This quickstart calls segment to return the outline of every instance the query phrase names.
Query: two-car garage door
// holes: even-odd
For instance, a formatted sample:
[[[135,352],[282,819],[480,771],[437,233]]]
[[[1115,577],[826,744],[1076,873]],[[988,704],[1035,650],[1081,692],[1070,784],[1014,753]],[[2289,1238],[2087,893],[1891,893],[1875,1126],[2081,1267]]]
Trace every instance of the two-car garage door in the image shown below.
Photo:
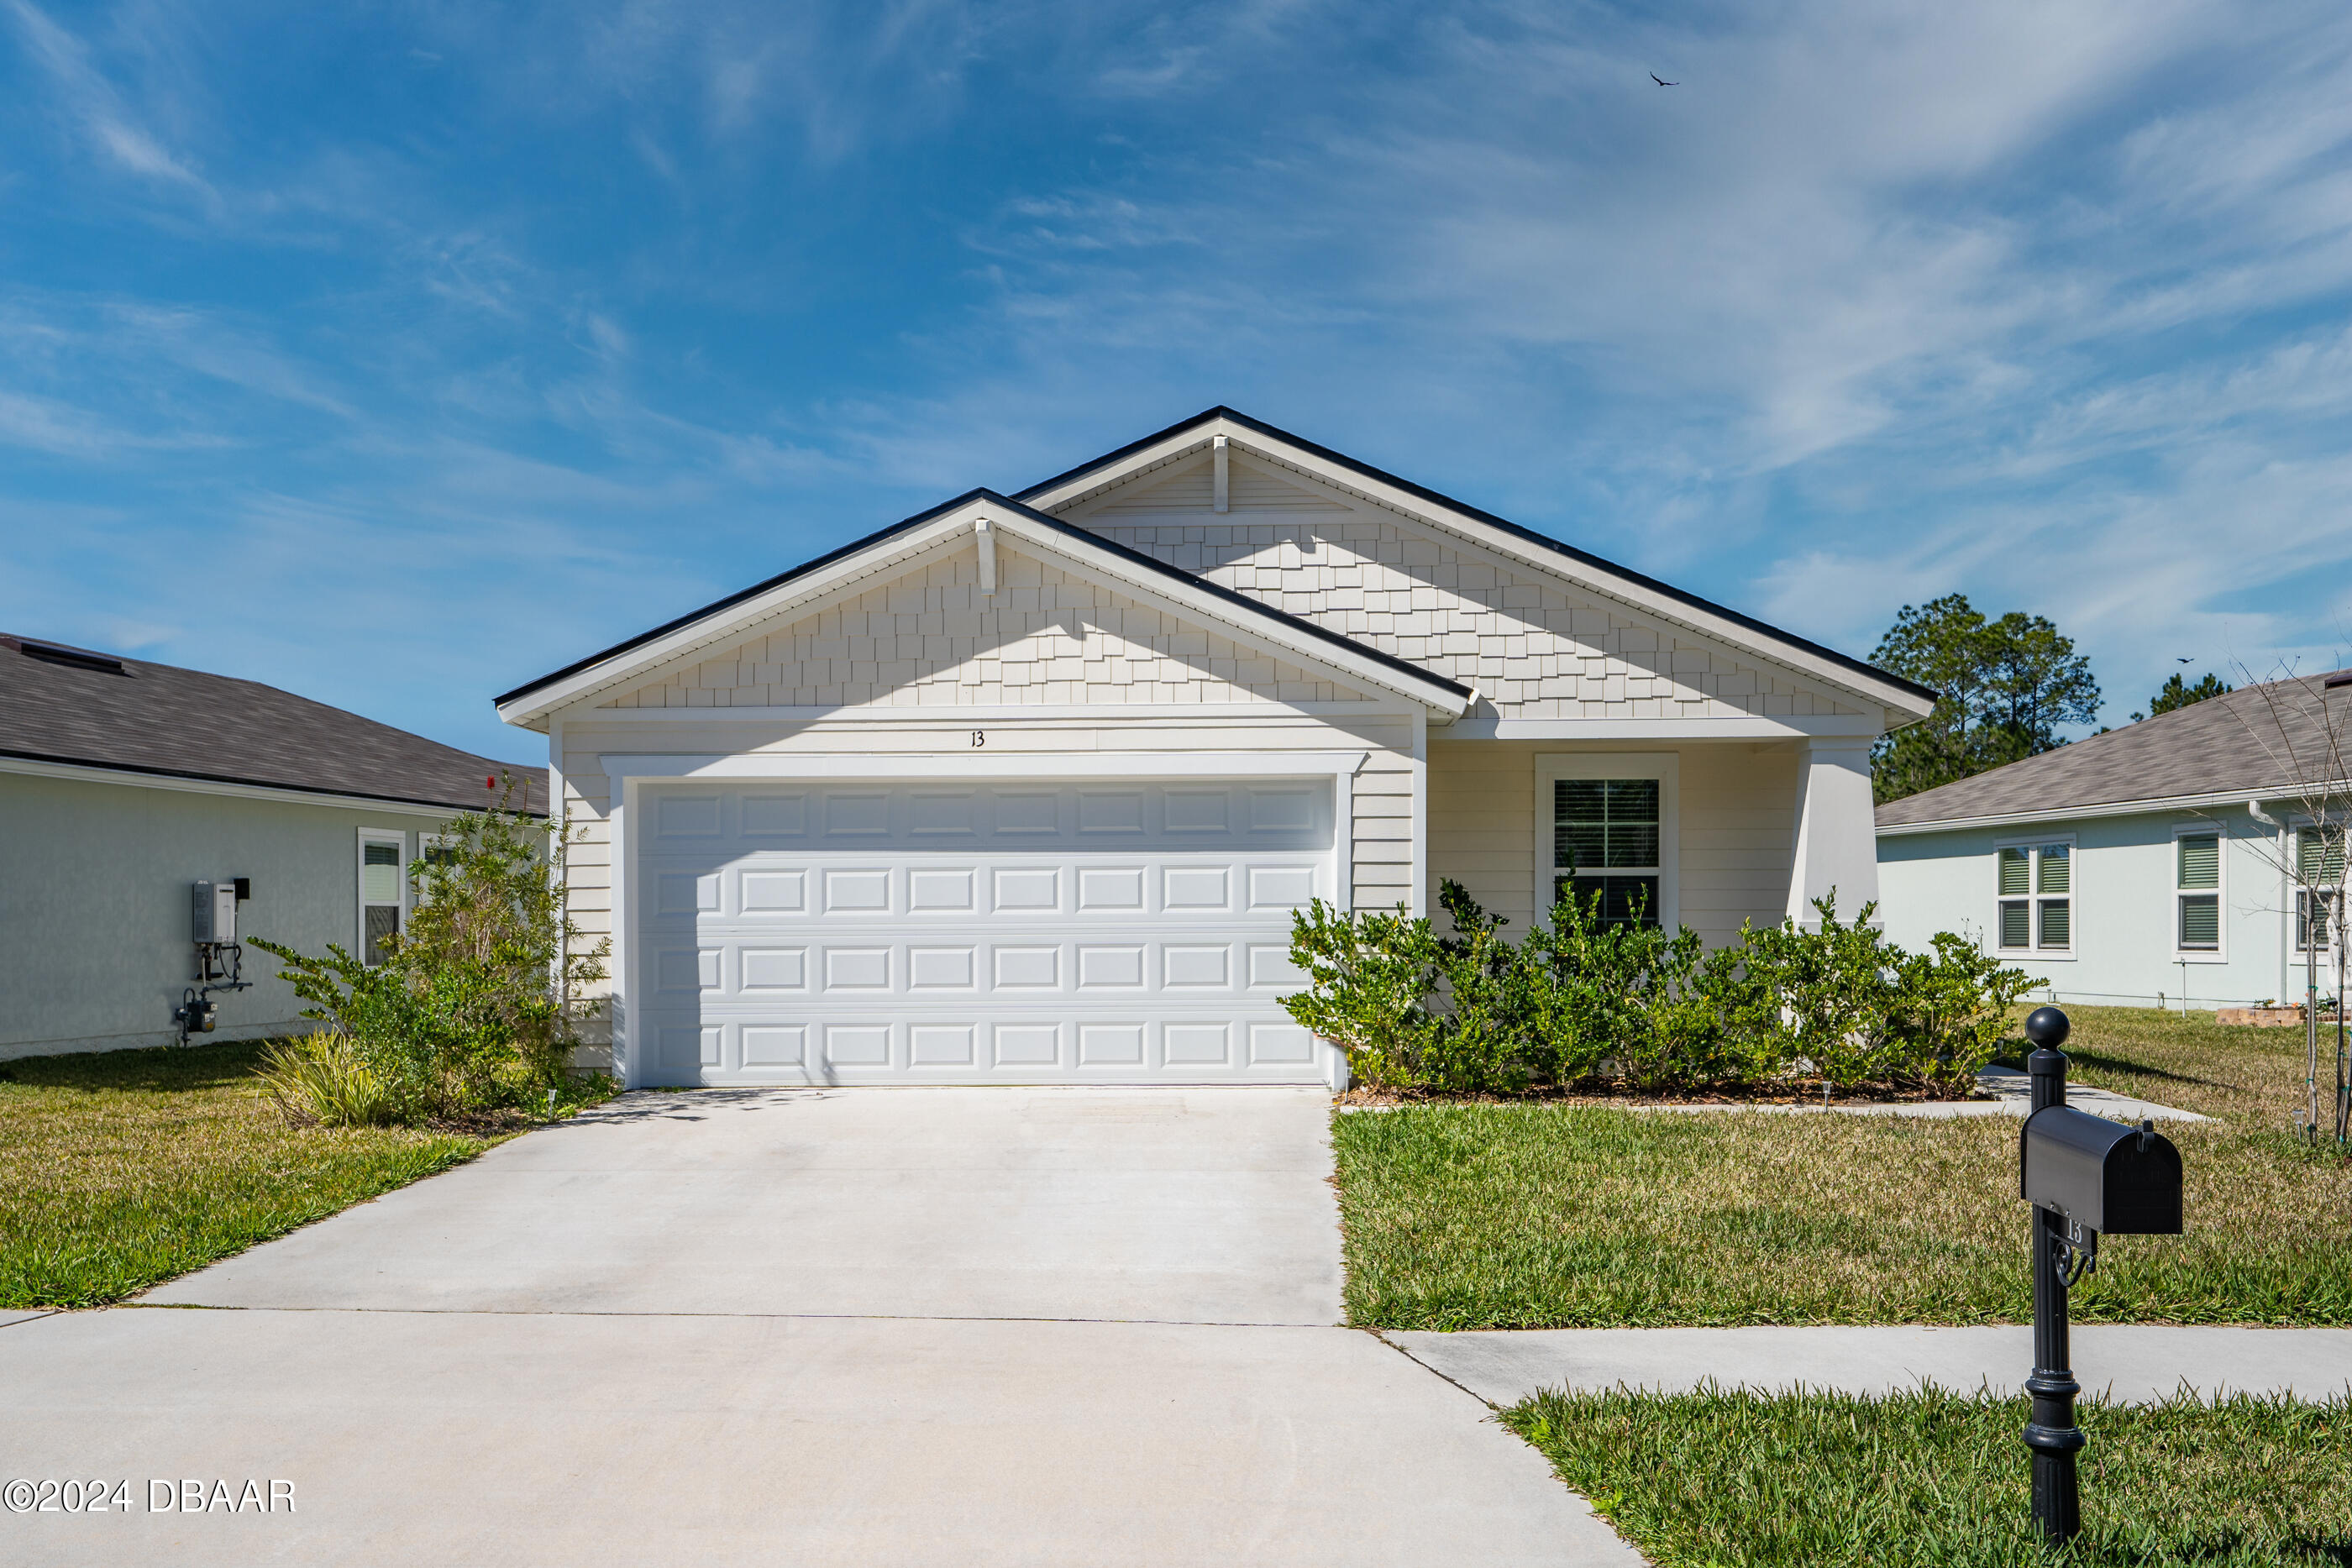
[[[1287,959],[1291,911],[1335,892],[1333,788],[1327,779],[648,786],[636,807],[630,1033],[645,1054],[638,1077],[649,1083],[1323,1082],[1322,1049],[1278,1005],[1300,979]]]

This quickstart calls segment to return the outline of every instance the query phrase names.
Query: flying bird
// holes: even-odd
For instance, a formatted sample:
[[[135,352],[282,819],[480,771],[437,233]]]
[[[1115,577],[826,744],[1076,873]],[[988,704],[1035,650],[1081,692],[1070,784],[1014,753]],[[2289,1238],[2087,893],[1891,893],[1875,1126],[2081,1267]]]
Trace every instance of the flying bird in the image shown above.
[[[2193,658],[2189,657],[2176,657],[2176,663],[2183,664],[2187,664],[2193,662]]]
[[[1678,82],[1668,82],[1657,77],[1654,72],[1651,72],[1652,79],[1658,85],[1662,87],[1670,87],[1682,85]]]

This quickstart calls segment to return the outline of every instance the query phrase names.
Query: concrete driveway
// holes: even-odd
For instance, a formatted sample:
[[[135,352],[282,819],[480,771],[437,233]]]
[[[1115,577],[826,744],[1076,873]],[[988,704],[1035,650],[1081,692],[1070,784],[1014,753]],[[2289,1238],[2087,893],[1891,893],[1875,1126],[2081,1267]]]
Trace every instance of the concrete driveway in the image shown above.
[[[1302,1090],[751,1091],[637,1095],[151,1293],[141,1305],[0,1326],[0,1478],[127,1479],[131,1512],[13,1514],[0,1521],[0,1561],[618,1563],[1629,1563],[1640,1561],[1472,1396],[1369,1335],[1344,1329],[1325,1094]],[[149,1511],[153,1480],[241,1500],[246,1480],[292,1482],[293,1511]]]

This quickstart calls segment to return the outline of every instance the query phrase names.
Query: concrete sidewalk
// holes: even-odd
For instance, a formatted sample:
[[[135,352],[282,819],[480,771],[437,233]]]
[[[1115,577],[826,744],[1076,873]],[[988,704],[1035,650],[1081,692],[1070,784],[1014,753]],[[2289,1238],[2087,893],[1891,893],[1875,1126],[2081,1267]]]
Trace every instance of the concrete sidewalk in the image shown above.
[[[1549,1330],[1444,1333],[1388,1331],[1381,1337],[1490,1404],[1507,1407],[1545,1388],[1602,1389],[1622,1385],[1681,1392],[1706,1382],[1769,1391],[1804,1386],[1864,1395],[1898,1391],[1929,1382],[1959,1393],[2016,1393],[2032,1368],[2032,1328],[2025,1326],[1964,1327],[1876,1326]],[[2352,1386],[2352,1330],[2084,1324],[2072,1331],[2074,1371],[2087,1393],[2139,1403],[2168,1397],[2184,1386],[2207,1399],[2224,1392],[2290,1394],[2311,1400],[2343,1395]]]

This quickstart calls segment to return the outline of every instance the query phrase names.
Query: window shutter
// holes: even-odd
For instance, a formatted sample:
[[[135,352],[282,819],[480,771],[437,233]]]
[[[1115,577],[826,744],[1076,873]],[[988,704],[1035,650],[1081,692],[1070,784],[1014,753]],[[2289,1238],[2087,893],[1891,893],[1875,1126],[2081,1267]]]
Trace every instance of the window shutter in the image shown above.
[[[2039,876],[2037,891],[2042,894],[2064,894],[2070,892],[2070,847],[2063,844],[2043,845],[2039,852]]]
[[[2345,849],[2343,830],[2314,827],[2298,830],[2298,878],[2307,885],[2327,887],[2336,885],[2343,879]]]
[[[2179,887],[2185,889],[2203,889],[2219,888],[2219,841],[2216,835],[2188,835],[2178,840],[2179,870]]]
[[[2029,892],[2029,852],[2021,848],[2006,848],[1999,851],[1999,894],[2003,896],[2025,894]]]
[[[2071,919],[2070,900],[2052,899],[2040,904],[2040,946],[2044,948],[2063,949],[2071,946]]]
[[[2219,948],[2218,897],[2211,894],[2183,896],[2179,901],[2180,946],[2184,948]]]
[[[2004,948],[2021,948],[2030,946],[2030,925],[2031,905],[2024,901],[2000,904],[2000,930],[1999,946]]]

